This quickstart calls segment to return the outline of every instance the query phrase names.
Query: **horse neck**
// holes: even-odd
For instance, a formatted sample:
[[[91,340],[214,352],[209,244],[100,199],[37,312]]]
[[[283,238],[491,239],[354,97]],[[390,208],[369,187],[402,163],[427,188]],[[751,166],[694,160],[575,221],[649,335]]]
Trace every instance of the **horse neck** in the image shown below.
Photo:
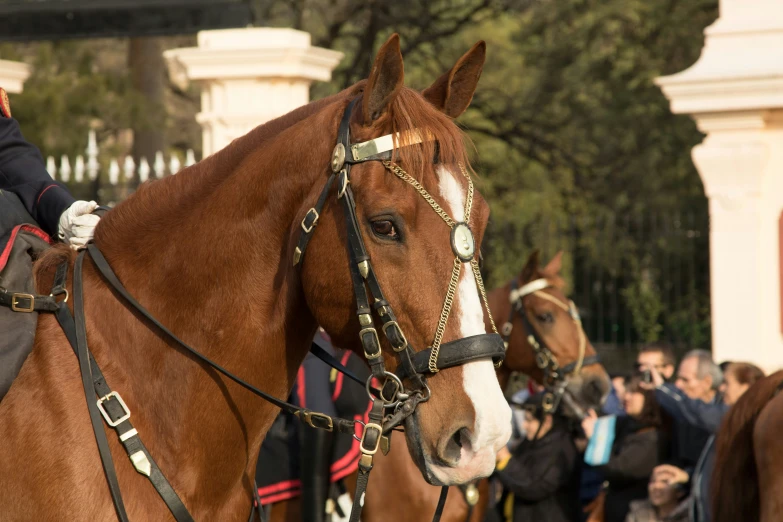
[[[335,140],[327,136],[305,139],[299,123],[255,149],[242,140],[191,170],[150,184],[106,216],[97,231],[96,242],[124,285],[158,320],[206,356],[265,391],[285,400],[317,326],[306,306],[289,255],[294,219],[305,202],[313,203],[327,176],[325,170]],[[227,491],[243,470],[253,469],[258,448],[277,412],[271,405],[219,377],[152,330],[121,305],[90,266],[85,279],[86,312],[91,324],[91,346],[98,361],[112,361],[106,376],[127,391],[144,422],[145,416],[160,436],[177,442],[149,442],[177,465],[188,465],[201,482],[216,485],[210,491]],[[307,128],[326,129],[328,115],[307,123]],[[202,462],[193,462],[192,454],[197,448],[209,449]],[[238,163],[229,175],[219,170],[228,160]],[[239,151],[248,151],[239,162],[231,155]]]

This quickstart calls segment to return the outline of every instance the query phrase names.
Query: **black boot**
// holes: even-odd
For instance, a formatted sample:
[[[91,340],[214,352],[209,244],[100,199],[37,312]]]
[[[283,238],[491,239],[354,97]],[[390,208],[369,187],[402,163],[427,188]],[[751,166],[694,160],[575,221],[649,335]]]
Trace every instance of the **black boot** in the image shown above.
[[[330,474],[333,434],[324,430],[316,429],[303,425],[300,434],[300,471],[302,487],[302,522],[326,522],[325,510],[330,480]]]

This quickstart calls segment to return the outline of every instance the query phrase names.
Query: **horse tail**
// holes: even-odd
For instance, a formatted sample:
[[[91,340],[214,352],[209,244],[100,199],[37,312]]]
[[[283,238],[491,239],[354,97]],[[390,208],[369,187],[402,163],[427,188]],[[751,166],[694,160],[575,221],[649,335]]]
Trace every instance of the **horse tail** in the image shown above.
[[[724,418],[716,440],[716,455],[711,485],[713,522],[735,522],[739,520],[760,520],[760,500],[755,451],[753,445],[753,436],[755,423],[761,412],[775,396],[783,383],[783,371],[779,371],[759,381],[744,393],[742,397],[732,406]]]

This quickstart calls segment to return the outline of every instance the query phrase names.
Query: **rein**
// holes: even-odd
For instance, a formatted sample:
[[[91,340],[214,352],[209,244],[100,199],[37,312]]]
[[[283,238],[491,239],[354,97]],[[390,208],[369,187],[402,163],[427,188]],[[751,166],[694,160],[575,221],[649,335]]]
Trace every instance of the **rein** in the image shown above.
[[[350,522],[358,522],[374,457],[379,448],[386,454],[390,448],[389,432],[414,413],[417,405],[430,399],[431,392],[426,383],[426,375],[476,360],[490,358],[499,367],[505,356],[505,344],[494,326],[475,253],[475,242],[469,224],[473,195],[473,184],[464,167],[460,168],[468,183],[464,222],[455,222],[416,180],[392,162],[395,140],[406,139],[402,146],[412,145],[430,137],[417,131],[385,136],[353,145],[350,140],[350,118],[356,99],[347,106],[342,118],[331,164],[332,171],[314,207],[310,208],[301,222],[302,232],[294,252],[294,265],[299,267],[334,182],[338,181],[337,197],[342,203],[347,228],[349,264],[361,330],[359,334],[371,371],[365,385],[372,402],[368,422],[338,418],[295,406],[266,393],[243,380],[191,347],[161,323],[126,290],[96,245],[90,243],[78,253],[74,266],[74,315],[67,306],[69,294],[66,288],[68,261],[61,263],[57,269],[50,296],[11,293],[0,288],[0,302],[18,312],[53,311],[79,361],[81,377],[93,429],[117,516],[121,522],[128,521],[102,419],[115,430],[135,469],[151,481],[177,522],[192,522],[192,517],[153,459],[130,421],[131,412],[119,393],[111,389],[88,348],[83,300],[83,265],[85,256],[89,256],[106,282],[119,293],[122,299],[165,335],[194,357],[273,405],[292,414],[313,428],[350,434],[360,441],[359,473]],[[449,227],[454,260],[448,289],[431,348],[417,352],[411,348],[390,305],[382,292],[360,231],[350,179],[351,166],[365,161],[381,161],[386,169],[415,188]],[[462,265],[470,264],[494,333],[478,335],[442,343]],[[386,370],[378,334],[374,323],[373,310],[382,326],[381,330],[398,358],[396,374]],[[323,360],[358,382],[363,382],[326,354],[314,344],[312,351]],[[449,487],[444,485],[433,521],[440,520]],[[265,519],[255,491],[255,505],[249,519]],[[379,392],[370,388],[373,377],[383,384]],[[361,438],[355,436],[357,423],[363,427]],[[409,380],[413,387],[406,390],[403,380]],[[373,298],[371,307],[368,289]]]
[[[546,389],[546,393],[543,399],[543,408],[545,412],[550,413],[555,412],[564,396],[569,405],[573,403],[566,393],[567,380],[570,375],[578,374],[585,365],[597,364],[600,360],[598,354],[585,357],[587,340],[577,308],[571,299],[567,305],[553,296],[543,291],[553,286],[546,278],[538,278],[518,288],[516,279],[512,280],[509,296],[511,308],[508,320],[502,327],[501,332],[506,346],[512,332],[514,315],[519,314],[522,318],[527,335],[527,340],[534,352],[537,366],[543,371],[544,376],[543,383]],[[579,345],[577,360],[568,364],[561,368],[558,362],[557,358],[533,326],[524,305],[524,297],[532,295],[549,301],[568,313],[578,329]]]

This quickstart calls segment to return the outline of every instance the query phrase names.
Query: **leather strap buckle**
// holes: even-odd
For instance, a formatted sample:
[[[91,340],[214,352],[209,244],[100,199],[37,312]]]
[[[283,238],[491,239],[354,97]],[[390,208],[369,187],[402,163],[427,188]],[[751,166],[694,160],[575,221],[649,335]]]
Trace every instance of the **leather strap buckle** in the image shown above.
[[[368,327],[361,330],[359,334],[362,344],[364,348],[364,352],[365,358],[369,360],[378,358],[382,356],[382,352],[379,338],[376,329],[373,327]],[[371,343],[373,339],[378,350],[377,353],[372,354],[367,352],[367,345],[364,339],[365,334],[372,334],[372,340],[369,342]]]
[[[35,296],[31,294],[23,293],[13,293],[11,296],[11,310],[15,312],[19,312],[30,313],[34,311],[35,300]],[[24,304],[26,300],[27,304]]]
[[[308,410],[303,410],[301,413],[301,420],[311,427],[317,429],[322,429],[332,433],[333,429],[333,419],[328,415]]]
[[[396,321],[390,321],[382,325],[382,329],[387,338],[389,339],[393,349],[396,352],[400,352],[406,349],[408,345],[407,339]],[[402,341],[401,342],[400,346],[391,341],[392,339],[387,331],[389,327],[394,327],[396,332],[399,336],[398,341]]]
[[[97,400],[97,404],[98,408],[108,425],[112,427],[115,427],[130,418],[131,414],[127,406],[124,402],[119,393],[115,391],[113,391]],[[103,403],[113,398],[115,398],[124,411],[124,415],[113,421],[104,407]]]
[[[380,446],[382,435],[382,428],[379,424],[373,423],[367,423],[364,427],[360,445],[362,453],[366,455],[374,455],[378,450]],[[377,437],[374,441],[373,445],[369,448],[365,447],[365,442],[372,442],[367,440],[367,435],[369,430],[377,430]]]
[[[306,234],[309,234],[314,228],[317,224],[319,217],[320,217],[318,211],[314,208],[310,208],[304,217],[301,223],[301,227]],[[311,221],[308,226],[307,222],[310,217]]]

